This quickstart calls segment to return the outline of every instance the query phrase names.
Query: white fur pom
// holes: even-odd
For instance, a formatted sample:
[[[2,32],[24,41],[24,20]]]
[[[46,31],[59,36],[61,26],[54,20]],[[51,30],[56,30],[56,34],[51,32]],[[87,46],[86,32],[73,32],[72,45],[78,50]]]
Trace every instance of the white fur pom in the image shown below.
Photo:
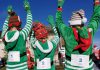
[[[85,17],[83,17],[82,22],[85,23],[87,22],[87,18]]]

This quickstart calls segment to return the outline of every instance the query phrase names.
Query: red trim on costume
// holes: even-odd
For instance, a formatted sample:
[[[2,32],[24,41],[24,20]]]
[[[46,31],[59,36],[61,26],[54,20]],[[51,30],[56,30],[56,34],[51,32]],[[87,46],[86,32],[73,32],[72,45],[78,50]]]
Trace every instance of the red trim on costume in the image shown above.
[[[79,44],[73,49],[76,50],[80,48],[81,48],[82,51],[86,51],[91,45],[92,41],[91,33],[89,31],[88,33],[89,37],[87,38],[83,38],[79,36],[80,37],[77,36],[78,34],[75,29],[73,29],[74,35],[76,40]]]
[[[28,67],[29,69],[33,67],[34,66],[34,62],[31,61],[31,53],[29,49],[27,47],[27,55],[28,59],[27,64],[28,62]]]
[[[100,5],[100,2],[95,2],[94,5]]]
[[[56,10],[61,11],[62,11],[62,8],[59,8]]]
[[[73,30],[74,35],[76,40],[79,41],[78,32],[77,34],[77,29],[76,28],[72,28]]]
[[[85,39],[86,38],[80,38],[81,41],[84,45],[80,48],[84,51],[85,51],[91,46],[92,40],[91,34],[92,33],[88,32],[89,38]]]

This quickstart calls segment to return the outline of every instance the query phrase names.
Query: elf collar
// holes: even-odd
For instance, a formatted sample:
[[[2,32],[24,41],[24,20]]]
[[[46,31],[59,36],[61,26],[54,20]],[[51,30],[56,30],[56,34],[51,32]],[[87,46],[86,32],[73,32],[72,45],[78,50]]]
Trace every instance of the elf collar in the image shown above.
[[[49,48],[46,50],[43,49],[41,45],[40,46],[38,39],[35,43],[36,47],[38,47],[41,52],[45,53],[49,53],[53,48],[53,46],[51,42],[47,40],[47,43]]]
[[[8,31],[5,35],[5,41],[8,42],[12,42],[18,39],[19,35],[19,31],[16,31],[12,38],[10,39],[9,40],[7,34],[8,36]]]

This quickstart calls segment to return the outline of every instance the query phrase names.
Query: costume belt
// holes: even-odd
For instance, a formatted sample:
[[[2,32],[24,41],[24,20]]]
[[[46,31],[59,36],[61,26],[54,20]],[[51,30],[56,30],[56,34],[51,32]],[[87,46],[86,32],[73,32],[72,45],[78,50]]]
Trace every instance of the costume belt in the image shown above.
[[[26,55],[26,52],[22,52],[24,53],[20,54],[20,57],[22,57]]]

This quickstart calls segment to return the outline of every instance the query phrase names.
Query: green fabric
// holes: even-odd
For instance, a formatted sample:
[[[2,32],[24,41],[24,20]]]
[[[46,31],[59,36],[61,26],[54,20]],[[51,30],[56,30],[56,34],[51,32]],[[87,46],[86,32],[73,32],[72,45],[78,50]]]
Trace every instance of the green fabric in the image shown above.
[[[8,31],[7,38],[8,36],[8,40],[12,38],[14,35],[16,31]]]
[[[49,21],[50,26],[53,26],[51,27],[55,26],[54,22],[55,23],[54,19],[52,15],[49,15],[47,19],[48,23]]]
[[[35,59],[35,63],[37,59],[41,60],[45,58],[50,58],[52,62],[53,60],[56,49],[56,45],[52,43],[53,44],[53,48],[51,52],[49,53],[44,53],[40,51],[38,47],[34,48]],[[44,50],[48,49],[48,47],[47,42],[43,43],[39,41],[40,44]],[[54,70],[54,66],[52,66],[51,69],[44,69],[47,70]],[[39,70],[37,69],[36,68],[36,67],[35,66],[34,70]]]
[[[96,5],[94,8],[94,11],[92,16],[89,22],[88,27],[88,28],[92,28],[93,30],[92,35],[94,35],[98,28],[100,21],[100,5]]]
[[[89,37],[88,32],[88,31],[87,27],[83,26],[85,27],[80,28],[82,29],[78,28],[77,29],[80,37],[84,38],[88,38]]]
[[[77,52],[77,54],[79,54],[79,52],[78,51],[73,51],[73,49],[78,45],[77,41],[76,41],[71,27],[68,27],[63,23],[63,21],[62,21],[62,12],[61,11],[57,11],[57,13],[56,13],[56,23],[57,23],[57,26],[63,38],[64,38],[65,41],[65,44],[66,44],[66,54],[70,56],[72,53],[76,53]],[[91,19],[93,19],[93,20],[90,20],[88,28],[91,26],[92,29],[93,29],[93,34],[96,31],[99,23],[100,13],[99,13],[100,11],[99,10],[100,10],[100,6],[95,6],[95,8],[97,8],[97,9],[95,9],[95,11],[94,12],[96,11],[96,13],[93,14],[93,17]],[[91,48],[92,49],[92,48],[91,48],[92,46],[87,51],[82,54],[91,54],[91,52],[89,53],[90,50],[89,50]],[[87,34],[87,30],[86,30],[86,33],[85,33],[85,31],[83,31],[83,34]],[[81,31],[79,31],[80,35],[82,36]],[[93,21],[92,23],[91,21]],[[96,21],[98,21],[97,23]],[[94,20],[94,19],[96,19]],[[96,24],[94,25],[94,24]],[[98,18],[98,19],[97,18]],[[84,36],[84,35],[83,35]],[[88,51],[89,50],[89,51]],[[87,52],[87,53],[86,53]]]
[[[26,23],[25,27],[19,32],[23,34],[24,39],[28,39],[27,38],[31,30],[32,24],[32,15],[30,10],[27,11],[27,14]]]
[[[32,26],[32,15],[30,9],[27,9],[27,7],[29,7],[29,3],[27,1],[28,5],[27,4],[25,4],[25,8],[27,12],[26,24],[25,27],[19,32],[19,36],[17,40],[12,42],[7,42],[5,48],[8,52],[9,53],[9,50],[7,49],[12,48],[15,45],[15,47],[11,50],[10,51],[19,51],[21,55],[23,52],[26,52],[26,40],[31,30],[31,26]],[[7,64],[9,66],[9,65],[14,65],[15,68],[18,63],[19,65],[20,66],[20,64],[23,64],[24,62],[26,62],[26,65],[24,65],[25,67],[23,69],[20,69],[20,70],[25,70],[25,69],[28,70],[28,67],[27,67],[27,55],[24,55],[24,56],[20,57],[20,62],[9,62],[9,61],[7,61]],[[1,38],[3,38],[8,29],[8,20],[9,20],[9,15],[5,21],[5,23],[4,22],[3,29],[2,29],[3,31],[2,31]],[[12,38],[13,35],[14,35],[15,32],[11,31],[9,31],[7,36],[8,36],[8,39]],[[13,67],[10,68],[10,66],[9,69],[12,69]],[[22,68],[22,67],[18,67],[18,68]],[[26,6],[27,5],[27,6]],[[16,44],[16,45],[15,45]],[[14,70],[15,70],[15,69]]]
[[[8,9],[7,7],[8,12],[11,12],[12,10],[12,6],[8,6]]]
[[[65,60],[65,70],[91,70],[93,69],[93,63],[92,59],[90,60],[89,61],[89,66],[90,64],[89,68],[84,68],[80,66],[77,66],[71,65],[71,61],[67,60],[66,62]],[[81,69],[79,69],[79,68],[80,68]]]
[[[7,64],[6,66],[6,70],[28,70],[27,62],[22,62],[24,63],[19,62],[21,63],[13,64]]]
[[[40,51],[37,47],[36,48],[33,46],[37,46],[35,44],[35,43],[37,40],[34,36],[34,32],[33,30],[31,36],[30,40],[32,47],[34,47],[33,51],[34,49],[35,59],[35,63],[37,59],[41,60],[45,58],[50,58],[52,62],[53,60],[56,49],[58,42],[59,44],[59,39],[57,31],[54,24],[55,23],[53,17],[54,16],[48,16],[47,20],[51,26],[54,31],[54,38],[51,40],[50,40],[53,45],[53,48],[51,52],[49,53],[44,53]],[[48,47],[47,42],[43,43],[39,41],[39,42],[43,49],[46,49],[44,50],[48,49]],[[45,69],[46,70],[55,70],[55,65],[53,64],[51,68],[52,69]],[[38,70],[36,65],[34,68],[34,70]],[[44,69],[43,69],[43,70],[44,70]]]
[[[71,57],[71,54],[78,54],[91,55],[92,53],[92,43],[91,45],[85,52],[81,53],[80,54],[79,50],[74,50],[74,49],[78,44],[78,43],[75,39],[74,34],[72,28],[65,25],[62,19],[62,11],[57,11],[56,16],[56,24],[58,28],[58,29],[62,36],[65,42],[65,49],[66,51],[65,52],[67,56]],[[79,35],[84,38],[87,38],[88,37],[87,32],[88,34],[88,28],[92,28],[94,30],[91,32],[92,38],[93,36],[96,31],[98,27],[99,22],[100,20],[99,21],[100,17],[100,6],[98,5],[94,7],[94,11],[93,16],[92,16],[88,26],[87,27],[83,27],[80,31],[79,29]],[[72,70],[71,68],[70,70]]]
[[[26,11],[30,10],[30,6],[28,0],[24,0],[24,6]]]
[[[51,69],[37,69],[35,65],[34,70],[56,70],[55,67],[54,63],[51,67]]]
[[[6,49],[9,53],[8,49],[9,50],[9,48],[12,48],[15,44],[15,47],[11,50],[10,51],[19,51],[21,55],[23,52],[26,52],[26,41],[24,39],[22,34],[20,34],[18,40],[16,40],[13,42],[8,42],[5,48],[6,48]],[[14,63],[10,62],[6,62],[9,64],[17,64],[18,63],[27,61],[27,56],[26,55],[22,57],[21,56],[20,62],[12,62]],[[8,35],[8,39],[12,38],[10,37],[14,35],[11,33],[13,33],[16,31],[12,32],[9,31],[7,37]]]
[[[63,5],[65,0],[58,0],[58,6],[62,7]]]
[[[4,23],[2,30],[1,38],[3,38],[8,29],[8,21],[10,17],[11,16],[7,16],[7,17]]]
[[[6,48],[5,48],[8,53],[9,51],[9,49],[14,47],[16,45],[17,41],[16,39],[16,41],[7,43]],[[8,40],[12,38],[16,31],[9,31],[7,35],[8,39]]]

